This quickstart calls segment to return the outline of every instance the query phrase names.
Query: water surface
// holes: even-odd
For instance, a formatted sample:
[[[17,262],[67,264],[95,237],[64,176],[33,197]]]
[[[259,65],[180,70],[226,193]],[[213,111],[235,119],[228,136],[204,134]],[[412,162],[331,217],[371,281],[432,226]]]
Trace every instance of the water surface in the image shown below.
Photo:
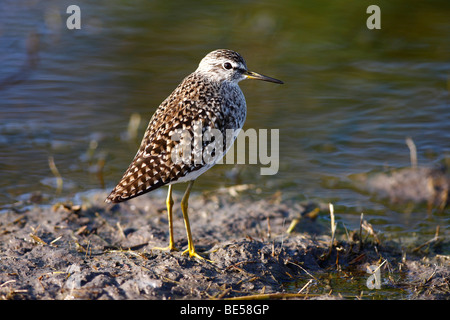
[[[434,166],[450,155],[449,62],[449,1],[429,1],[412,4],[408,1],[378,1],[382,14],[382,30],[368,30],[366,9],[371,3],[363,1],[249,1],[226,3],[167,1],[77,1],[82,13],[81,30],[67,30],[66,25],[68,1],[21,1],[5,0],[0,3],[0,79],[5,79],[0,89],[0,206],[8,206],[36,191],[53,196],[55,192],[55,180],[47,160],[52,156],[64,182],[63,196],[70,197],[78,192],[96,188],[112,188],[132,159],[148,121],[159,104],[188,73],[192,72],[205,54],[217,48],[232,48],[245,56],[249,69],[284,80],[284,86],[248,81],[240,83],[248,103],[248,116],[245,129],[280,129],[279,172],[273,176],[260,176],[258,165],[224,165],[215,167],[196,182],[196,192],[241,184],[255,184],[258,189],[257,197],[269,196],[280,189],[285,200],[316,199],[335,203],[339,221],[350,229],[358,226],[361,212],[379,230],[400,238],[414,233],[430,238],[439,224],[441,234],[448,235],[449,211],[427,216],[425,205],[408,209],[392,208],[387,204],[347,186],[350,174],[382,171],[386,168],[402,168],[410,165],[409,150],[405,143],[405,137],[411,137],[417,146],[419,165]],[[128,121],[134,113],[141,118],[136,138],[127,137]],[[176,186],[177,191],[182,192],[184,186]]]

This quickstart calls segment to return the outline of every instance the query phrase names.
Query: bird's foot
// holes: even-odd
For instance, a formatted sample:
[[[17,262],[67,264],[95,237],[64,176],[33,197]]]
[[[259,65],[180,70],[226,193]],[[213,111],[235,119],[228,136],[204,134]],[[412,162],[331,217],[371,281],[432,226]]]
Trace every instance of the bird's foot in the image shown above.
[[[194,248],[189,248],[182,252],[182,255],[189,254],[190,257],[193,257],[197,259],[206,261],[212,263],[213,263],[213,261],[205,258],[200,255],[196,252]]]

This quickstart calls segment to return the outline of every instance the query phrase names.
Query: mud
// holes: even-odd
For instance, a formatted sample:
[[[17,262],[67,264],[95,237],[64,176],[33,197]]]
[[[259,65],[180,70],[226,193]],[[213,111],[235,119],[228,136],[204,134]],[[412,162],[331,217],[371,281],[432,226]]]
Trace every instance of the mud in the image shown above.
[[[359,230],[338,230],[332,245],[330,227],[316,217],[329,217],[328,204],[283,202],[277,193],[271,199],[253,200],[241,196],[230,189],[213,194],[192,194],[190,202],[190,219],[196,249],[212,262],[195,259],[181,253],[187,246],[184,224],[179,206],[182,194],[175,194],[175,242],[180,252],[169,252],[152,249],[169,245],[164,189],[115,206],[103,203],[106,193],[93,191],[77,197],[68,202],[46,205],[27,202],[9,208],[0,214],[0,299],[232,299],[374,299],[377,291],[363,287],[349,293],[340,291],[331,279],[336,276],[355,282],[365,282],[369,275],[366,271],[369,265],[381,265],[383,280],[381,290],[397,292],[393,299],[449,299],[450,257],[438,251],[443,240],[438,238],[423,245],[405,249],[395,242],[383,240],[381,235],[371,234],[368,224]],[[33,195],[28,201],[35,201],[39,196]]]
[[[429,212],[434,211],[442,212],[450,203],[450,174],[446,164],[433,167],[410,167],[399,169],[393,169],[386,172],[376,172],[369,174],[355,174],[351,176],[355,187],[360,191],[366,192],[380,199],[387,199],[393,204],[397,204],[401,205],[408,204],[416,204],[427,203]]]

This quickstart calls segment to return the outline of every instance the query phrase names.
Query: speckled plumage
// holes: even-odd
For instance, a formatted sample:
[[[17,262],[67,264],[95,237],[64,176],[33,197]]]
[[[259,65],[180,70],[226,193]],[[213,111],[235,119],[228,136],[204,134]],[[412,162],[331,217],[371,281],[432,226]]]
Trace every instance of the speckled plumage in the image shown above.
[[[171,185],[180,182],[189,182],[188,186],[181,202],[181,207],[188,237],[188,251],[190,256],[202,259],[196,252],[193,243],[187,211],[189,195],[194,180],[217,162],[231,146],[246,119],[246,104],[244,96],[237,82],[246,79],[257,79],[281,84],[281,81],[249,71],[243,58],[235,51],[220,49],[211,52],[202,59],[196,71],[185,78],[169,96],[159,106],[151,119],[137,153],[120,181],[107,198],[106,202],[121,202],[151,191],[165,185],[169,185],[168,196],[166,200],[170,233],[170,242],[168,250],[177,250],[174,244],[172,212],[173,202]],[[187,156],[181,161],[174,160],[174,155],[184,154],[186,145],[193,148],[188,148]],[[177,132],[187,133],[188,141],[174,138]],[[203,156],[205,151],[210,151],[212,142],[214,151],[207,162]],[[231,129],[233,133],[231,140],[227,132]],[[221,134],[216,136],[213,132]]]
[[[236,81],[209,76],[213,74],[202,69],[200,64],[199,68],[193,73],[186,77],[170,95],[160,105],[151,119],[137,154],[120,181],[108,197],[107,202],[120,202],[153,190],[164,185],[179,182],[189,181],[189,175],[205,166],[204,162],[200,164],[172,163],[171,152],[178,142],[170,138],[175,129],[189,130],[193,136],[193,121],[201,121],[203,130],[209,127],[225,132],[226,129],[241,129],[246,117],[246,104],[244,96]],[[207,55],[203,60],[220,62],[213,68],[222,68],[222,59],[232,59],[245,68],[245,62],[238,54],[228,50],[218,50]]]

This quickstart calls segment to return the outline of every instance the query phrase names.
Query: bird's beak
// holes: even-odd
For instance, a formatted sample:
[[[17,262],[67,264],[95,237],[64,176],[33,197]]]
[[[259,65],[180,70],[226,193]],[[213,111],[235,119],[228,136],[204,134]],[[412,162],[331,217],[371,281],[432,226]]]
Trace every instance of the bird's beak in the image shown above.
[[[271,82],[279,84],[283,84],[284,82],[280,80],[263,75],[259,74],[255,72],[250,71],[246,71],[245,70],[244,75],[246,78],[247,79],[253,79],[267,81],[267,82]]]

